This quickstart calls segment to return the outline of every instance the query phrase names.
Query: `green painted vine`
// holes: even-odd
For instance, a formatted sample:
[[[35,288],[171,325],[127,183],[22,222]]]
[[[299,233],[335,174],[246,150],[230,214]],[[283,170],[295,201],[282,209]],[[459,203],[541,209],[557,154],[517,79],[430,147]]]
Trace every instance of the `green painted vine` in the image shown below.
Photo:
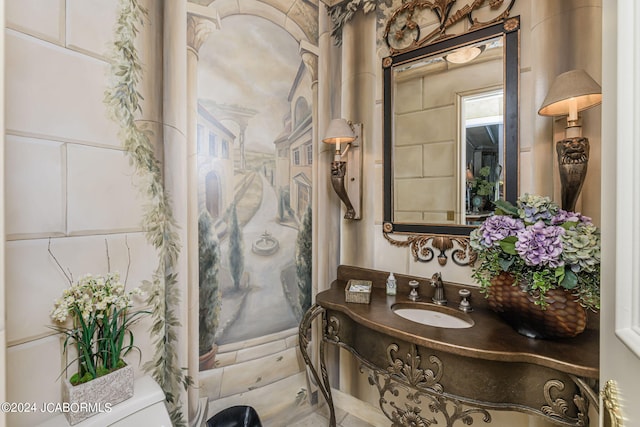
[[[152,359],[144,364],[144,370],[150,373],[163,389],[172,423],[175,427],[187,425],[180,400],[181,390],[189,387],[193,382],[178,365],[177,336],[180,323],[175,311],[180,302],[180,295],[175,268],[180,251],[178,227],[172,213],[170,197],[164,187],[160,162],[156,159],[151,141],[152,132],[137,121],[136,117],[141,111],[142,97],[137,88],[142,76],[142,68],[135,44],[136,38],[147,14],[147,10],[136,0],[120,0],[113,46],[113,56],[110,69],[111,85],[105,92],[105,102],[113,119],[120,125],[119,137],[131,164],[134,168],[139,179],[140,190],[150,202],[145,205],[142,221],[148,242],[156,248],[159,261],[150,281],[145,282],[148,297],[147,302],[152,310],[152,334],[154,342],[154,354]]]

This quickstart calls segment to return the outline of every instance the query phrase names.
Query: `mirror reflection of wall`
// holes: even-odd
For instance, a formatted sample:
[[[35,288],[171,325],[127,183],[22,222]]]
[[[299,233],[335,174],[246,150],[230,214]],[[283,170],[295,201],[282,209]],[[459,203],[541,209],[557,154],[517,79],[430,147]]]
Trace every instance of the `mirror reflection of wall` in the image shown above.
[[[465,148],[461,151],[461,169],[463,173],[463,180],[464,206],[459,210],[465,214],[461,222],[468,225],[474,225],[482,221],[493,213],[492,202],[503,197],[504,191],[503,182],[504,149],[503,90],[501,88],[461,97],[460,105],[461,129],[461,139],[464,143]]]
[[[504,39],[503,35],[392,66],[393,91],[393,223],[474,225],[486,215],[485,209],[501,190],[497,187],[490,196],[486,185],[480,189],[480,177],[486,173],[486,180],[498,181],[498,165],[504,165],[503,93],[504,89]],[[473,188],[467,188],[466,173],[468,165],[475,179]],[[486,193],[475,210],[470,205],[478,193]]]

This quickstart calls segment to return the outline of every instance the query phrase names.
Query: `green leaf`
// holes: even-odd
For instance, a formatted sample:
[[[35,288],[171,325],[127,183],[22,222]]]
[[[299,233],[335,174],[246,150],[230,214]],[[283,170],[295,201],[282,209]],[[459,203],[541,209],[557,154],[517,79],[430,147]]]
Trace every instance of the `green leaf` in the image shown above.
[[[494,202],[496,209],[496,215],[508,215],[516,217],[518,216],[518,210],[516,206],[505,200],[500,199]]]
[[[500,267],[502,271],[509,271],[509,269],[513,263],[514,262],[513,258],[505,259],[500,258],[498,261]]]
[[[568,230],[574,227],[579,223],[575,221],[567,221],[563,223],[560,226],[566,230]]]
[[[502,250],[506,253],[512,255],[517,255],[517,253],[515,249],[515,244],[517,241],[517,237],[515,236],[509,236],[499,241],[499,244]]]
[[[566,289],[572,289],[576,288],[578,282],[578,278],[574,272],[569,269],[565,269],[564,278],[560,283],[561,286]]]

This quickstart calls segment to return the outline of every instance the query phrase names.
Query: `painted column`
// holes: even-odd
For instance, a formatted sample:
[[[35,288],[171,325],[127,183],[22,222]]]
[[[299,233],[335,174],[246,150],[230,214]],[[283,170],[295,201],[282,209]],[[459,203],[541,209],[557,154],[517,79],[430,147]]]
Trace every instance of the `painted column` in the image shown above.
[[[316,157],[317,171],[314,177],[313,191],[315,198],[313,209],[314,215],[313,236],[314,272],[314,278],[317,282],[317,293],[328,289],[337,275],[337,268],[340,262],[340,225],[342,221],[341,202],[332,187],[330,174],[334,151],[334,146],[321,142],[331,119],[341,117],[340,104],[341,83],[340,78],[340,48],[336,46],[330,34],[332,26],[325,3],[320,2],[318,6],[319,30],[318,44],[319,48],[317,94],[318,92],[317,109],[318,119],[316,123],[317,135]],[[318,347],[320,341],[322,324],[317,320],[312,331],[312,338],[314,361],[315,366],[319,366]],[[327,346],[327,359],[329,366],[338,367],[337,350],[332,346]],[[338,385],[337,369],[328,369],[332,384]]]
[[[374,128],[380,123],[375,119],[376,67],[380,66],[376,52],[376,26],[375,13],[365,13],[360,9],[343,28],[342,62],[342,118],[363,124],[363,135],[361,143],[361,155],[363,159],[363,195],[364,193],[361,220],[356,221],[342,220],[341,263],[366,267],[374,265],[374,237],[370,230],[375,230],[374,214],[375,210],[373,194],[375,178],[373,143]]]
[[[187,20],[187,118],[187,206],[188,231],[187,243],[188,261],[188,340],[190,344],[188,350],[188,374],[198,385],[199,365],[199,354],[198,350],[199,334],[199,287],[198,226],[198,175],[197,152],[197,99],[198,52],[200,48],[214,29],[213,23],[209,20],[189,13]],[[199,411],[199,390],[195,387],[191,387],[188,391],[188,408],[189,420],[193,420]]]
[[[322,218],[314,214],[313,223],[313,253],[315,254],[317,290],[321,291],[327,289],[336,277],[340,258],[340,200],[333,190],[330,181],[330,170],[333,157],[333,147],[328,144],[323,143],[324,133],[331,119],[340,117],[340,98],[336,96],[340,91],[339,65],[340,51],[334,44],[330,36],[331,24],[325,3],[319,3],[319,45],[317,98],[317,120],[314,125],[317,130],[317,143],[315,152],[317,157],[317,171],[314,177],[314,200],[313,211],[322,213]]]
[[[312,146],[317,147],[319,143],[318,135],[319,131],[317,126],[318,120],[318,64],[319,48],[303,40],[300,43],[300,53],[303,61],[311,77],[312,85]],[[318,171],[320,169],[318,165],[318,151],[314,149],[314,157],[312,165],[312,177],[314,184],[312,187],[312,212],[316,212],[312,217],[312,253],[316,253],[317,248],[318,224],[318,193],[317,189]],[[318,290],[317,274],[312,274],[312,301]],[[312,271],[318,271],[317,257],[312,257]]]
[[[175,330],[177,347],[175,351],[177,359],[174,363],[180,368],[188,366],[187,355],[190,341],[187,332],[188,319],[187,315],[188,281],[188,266],[187,261],[189,254],[188,237],[189,227],[197,226],[197,222],[191,223],[188,217],[187,154],[187,100],[186,33],[186,0],[164,1],[163,18],[163,110],[162,117],[163,127],[165,188],[170,197],[174,217],[177,224],[188,224],[177,230],[182,247],[180,255],[176,263],[174,272],[177,276],[177,292],[180,302],[172,308],[182,327]],[[182,389],[177,398],[184,408],[188,407],[186,392]],[[187,416],[187,410],[182,412]]]
[[[319,98],[319,48],[303,40],[300,44],[300,51],[302,59],[311,77],[312,85],[312,145],[315,149],[312,170],[312,197],[311,201],[312,207],[312,255],[312,278],[311,301],[315,303],[315,297],[320,289],[325,290],[329,285],[324,283],[327,279],[327,267],[318,262],[318,258],[324,258],[326,254],[323,249],[324,242],[318,242],[323,239],[328,235],[324,222],[325,215],[319,215],[319,182],[321,182],[320,171],[324,170],[326,163],[320,164],[323,157],[318,148],[321,131],[318,126],[320,113]],[[309,351],[315,366],[319,366],[318,347],[321,337],[321,324],[317,320],[311,329],[311,344],[313,349]],[[320,3],[319,7],[323,9],[324,5]],[[314,390],[310,385],[310,393]],[[318,218],[323,218],[322,222]]]
[[[368,267],[374,266],[374,237],[371,230],[375,230],[373,202],[373,185],[375,172],[373,158],[373,142],[371,137],[374,133],[374,127],[380,124],[374,118],[376,85],[375,80],[375,68],[378,64],[376,52],[376,28],[375,13],[365,14],[362,10],[358,10],[350,21],[345,23],[342,34],[341,71],[341,117],[356,123],[363,123],[361,154],[363,160],[362,178],[363,182],[363,201],[361,219],[356,221],[341,219],[341,256],[340,263]],[[340,357],[339,380],[339,389],[346,393],[358,396],[359,369],[352,356],[345,350],[341,349],[339,353]]]

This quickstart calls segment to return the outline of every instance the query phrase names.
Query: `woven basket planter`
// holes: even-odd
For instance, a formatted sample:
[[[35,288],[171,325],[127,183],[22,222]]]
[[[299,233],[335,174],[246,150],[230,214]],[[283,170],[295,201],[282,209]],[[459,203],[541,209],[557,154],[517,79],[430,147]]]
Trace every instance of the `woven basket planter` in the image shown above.
[[[487,297],[489,306],[511,325],[520,334],[533,338],[564,338],[575,337],[585,330],[587,323],[587,314],[585,309],[579,304],[571,293],[562,289],[555,289],[547,292],[546,300],[548,304],[544,309],[534,303],[534,298],[514,283],[514,277],[505,271],[491,279],[491,286],[488,290]]]

